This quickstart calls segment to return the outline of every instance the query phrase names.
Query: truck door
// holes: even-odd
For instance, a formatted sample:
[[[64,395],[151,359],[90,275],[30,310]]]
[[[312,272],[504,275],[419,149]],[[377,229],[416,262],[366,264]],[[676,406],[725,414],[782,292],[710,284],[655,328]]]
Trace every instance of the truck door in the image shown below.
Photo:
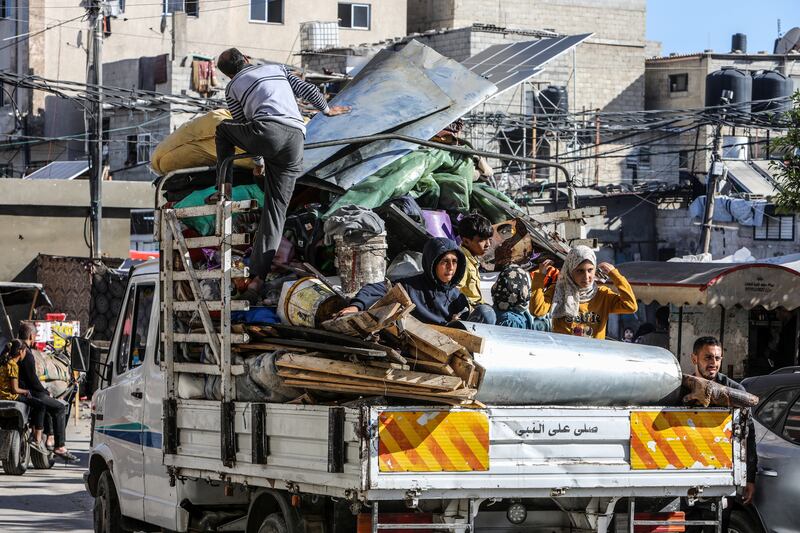
[[[170,487],[169,477],[163,462],[162,442],[163,431],[162,420],[163,406],[162,401],[165,396],[165,381],[159,364],[163,358],[159,336],[158,305],[154,305],[149,334],[148,351],[149,362],[145,363],[146,393],[144,399],[143,425],[149,429],[151,437],[143,442],[144,476],[144,510],[146,522],[172,530],[178,530],[177,519],[178,502],[177,497],[177,487]],[[156,297],[156,302],[161,301]]]
[[[143,410],[145,390],[145,361],[148,355],[147,337],[151,324],[156,285],[155,276],[132,277],[117,326],[109,360],[114,360],[112,381],[105,394],[105,420],[95,430],[106,436],[114,457],[113,472],[122,514],[140,520],[144,519],[144,502],[143,445],[152,440],[152,431],[143,424]]]

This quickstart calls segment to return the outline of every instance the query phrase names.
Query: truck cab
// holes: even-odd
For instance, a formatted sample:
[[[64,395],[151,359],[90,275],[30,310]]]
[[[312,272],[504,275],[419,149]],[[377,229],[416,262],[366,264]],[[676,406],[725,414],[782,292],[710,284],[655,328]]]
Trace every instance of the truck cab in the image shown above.
[[[150,261],[133,268],[106,363],[106,380],[93,396],[91,417],[92,423],[90,465],[85,477],[86,488],[95,498],[94,519],[96,531],[113,531],[103,527],[121,523],[130,527],[150,529],[154,526],[179,531],[186,531],[190,513],[178,504],[185,500],[197,502],[214,501],[222,497],[222,489],[205,483],[173,483],[163,463],[162,442],[162,405],[165,387],[160,362],[158,291],[158,261]]]

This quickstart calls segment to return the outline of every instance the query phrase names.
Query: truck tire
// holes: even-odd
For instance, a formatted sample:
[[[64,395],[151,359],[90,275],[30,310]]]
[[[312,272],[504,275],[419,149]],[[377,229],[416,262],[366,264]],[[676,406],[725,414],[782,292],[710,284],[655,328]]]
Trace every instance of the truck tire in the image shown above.
[[[101,315],[105,315],[109,310],[110,305],[108,296],[104,294],[97,294],[94,299],[94,312]]]
[[[735,508],[731,513],[728,526],[728,533],[762,533],[762,529],[759,524],[755,523],[751,516],[744,510]]]
[[[51,452],[45,455],[33,449],[30,453],[30,461],[34,469],[50,469],[54,466],[55,462],[55,457]]]
[[[100,474],[97,486],[93,509],[93,528],[95,533],[114,533],[123,531],[122,524],[122,518],[117,494],[110,471],[106,470]]]
[[[258,529],[258,533],[288,533],[288,529],[284,518],[281,513],[273,513],[266,517],[266,518]]]
[[[3,470],[7,475],[20,476],[24,474],[27,470],[29,458],[29,447],[23,434],[18,431],[5,431],[4,438],[9,439],[8,446],[8,454],[3,460]]]

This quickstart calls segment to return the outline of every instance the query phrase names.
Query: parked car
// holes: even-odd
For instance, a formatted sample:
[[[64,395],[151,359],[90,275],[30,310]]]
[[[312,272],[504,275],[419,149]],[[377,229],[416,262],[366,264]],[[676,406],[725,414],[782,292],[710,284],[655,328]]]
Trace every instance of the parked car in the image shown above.
[[[748,508],[738,508],[732,512],[730,530],[740,533],[755,531],[759,522],[764,532],[797,531],[800,524],[800,475],[800,367],[788,367],[777,370],[769,375],[747,378],[741,383],[749,392],[758,396],[762,399],[754,410],[758,463],[755,503]]]

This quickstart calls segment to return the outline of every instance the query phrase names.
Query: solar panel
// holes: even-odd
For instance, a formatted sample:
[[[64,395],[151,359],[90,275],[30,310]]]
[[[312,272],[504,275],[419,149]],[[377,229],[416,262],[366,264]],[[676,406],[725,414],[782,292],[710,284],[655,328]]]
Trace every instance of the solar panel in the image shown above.
[[[43,167],[24,177],[24,179],[37,180],[71,180],[76,178],[85,173],[89,170],[89,165],[87,161],[54,161]]]
[[[498,87],[498,93],[506,90],[541,72],[544,65],[588,38],[593,34],[576,35],[541,39],[533,41],[518,42],[494,45],[462,62],[464,66],[488,79]]]

